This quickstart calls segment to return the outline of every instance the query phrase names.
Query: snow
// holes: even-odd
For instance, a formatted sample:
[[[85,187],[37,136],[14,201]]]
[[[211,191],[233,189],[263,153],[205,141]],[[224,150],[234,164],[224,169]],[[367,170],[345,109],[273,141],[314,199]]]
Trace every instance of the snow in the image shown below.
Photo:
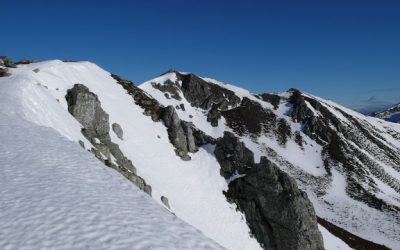
[[[173,213],[181,219],[198,229],[206,236],[212,239],[224,247],[231,249],[260,249],[258,242],[250,236],[250,231],[242,213],[237,211],[235,206],[228,203],[222,192],[227,189],[227,183],[219,172],[220,167],[213,154],[205,148],[200,148],[199,152],[192,154],[192,161],[183,161],[175,154],[174,149],[169,140],[165,126],[160,122],[153,122],[150,117],[144,116],[142,108],[134,104],[132,97],[126,94],[125,90],[105,71],[94,64],[87,62],[71,62],[66,63],[56,60],[20,66],[11,70],[13,77],[0,79],[1,92],[3,96],[10,96],[9,101],[0,100],[0,104],[7,104],[3,110],[12,110],[17,115],[42,126],[51,127],[70,140],[75,141],[81,140],[85,142],[86,148],[90,148],[90,143],[86,141],[80,133],[80,126],[68,112],[65,97],[66,92],[77,83],[85,84],[92,92],[97,94],[103,109],[109,114],[110,124],[117,123],[121,126],[124,132],[124,140],[120,141],[114,133],[109,133],[113,142],[118,142],[121,150],[133,163],[137,170],[138,175],[144,178],[152,187],[152,198],[161,205],[160,196],[167,197]],[[222,131],[217,128],[213,135],[220,135]],[[41,69],[37,74],[31,71],[35,68]],[[213,132],[211,127],[205,132]],[[204,122],[204,127],[210,125]]]
[[[344,242],[343,241],[332,234],[326,229],[323,226],[319,225],[318,226],[318,227],[323,237],[324,244],[325,250],[342,250],[353,249],[350,247]]]
[[[79,145],[70,141],[52,129],[38,126],[15,116],[0,115],[0,184],[0,249],[173,249],[223,249],[221,247],[159,205],[114,170],[107,168],[89,153],[81,149]]]

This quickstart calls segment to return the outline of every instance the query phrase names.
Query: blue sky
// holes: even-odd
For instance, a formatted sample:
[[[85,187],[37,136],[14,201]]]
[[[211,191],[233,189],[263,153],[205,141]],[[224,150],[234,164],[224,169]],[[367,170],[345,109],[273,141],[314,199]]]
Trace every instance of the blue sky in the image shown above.
[[[400,1],[370,0],[266,1],[199,1],[192,0],[144,1],[79,1],[75,0],[41,1],[1,1],[2,21],[0,45],[0,54],[8,55],[15,59],[73,59],[93,61],[107,70],[139,83],[158,75],[172,68],[183,71],[190,71],[202,76],[210,77],[246,88],[254,92],[264,92],[283,91],[293,87],[333,100],[350,107],[357,108],[400,102]]]

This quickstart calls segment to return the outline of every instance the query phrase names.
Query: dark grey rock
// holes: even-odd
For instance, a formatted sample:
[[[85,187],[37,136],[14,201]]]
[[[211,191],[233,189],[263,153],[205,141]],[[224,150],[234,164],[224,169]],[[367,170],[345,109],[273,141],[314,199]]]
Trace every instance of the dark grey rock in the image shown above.
[[[207,110],[211,108],[213,104],[218,104],[220,107],[220,109],[226,109],[230,106],[233,107],[240,103],[240,98],[236,96],[234,92],[227,89],[223,88],[216,84],[208,82],[200,78],[193,74],[181,74],[177,72],[176,73],[178,80],[182,81],[181,89],[183,93],[185,98],[190,102],[192,106],[201,108]]]
[[[225,194],[228,199],[236,203],[238,207],[245,215],[250,228],[255,237],[262,245],[264,249],[324,249],[323,239],[319,231],[315,212],[312,205],[305,192],[299,190],[295,181],[263,156],[260,164],[256,164],[246,172],[244,177],[236,179],[229,184],[229,189]]]
[[[39,70],[41,69],[37,68],[32,71],[35,73],[39,73],[41,71]]]
[[[119,139],[123,140],[123,130],[121,126],[117,123],[113,123],[112,125],[112,129],[115,134],[116,134]]]
[[[221,117],[221,114],[218,109],[218,105],[213,105],[209,112],[208,111],[207,117],[207,121],[211,123],[211,126],[216,127],[218,126],[218,121]]]
[[[239,140],[233,133],[229,132],[224,132],[223,138],[218,139],[216,145],[214,153],[221,167],[220,171],[221,175],[227,179],[236,174],[242,174],[246,172],[247,168],[251,167],[254,162],[254,156],[252,151],[245,147],[244,143]]]
[[[79,140],[78,143],[79,143],[81,147],[85,149],[85,146],[83,141]]]
[[[161,196],[161,200],[164,205],[169,209],[170,209],[170,207],[169,202],[167,197],[163,196]]]
[[[85,129],[93,131],[100,140],[107,137],[110,129],[109,122],[109,116],[103,110],[97,96],[93,93],[89,91],[87,87],[81,84],[75,84],[74,87],[67,92],[66,98],[68,105],[68,110],[82,125]]]
[[[259,135],[263,133],[269,132],[276,127],[277,118],[275,114],[270,110],[263,108],[261,104],[248,98],[244,97],[242,101],[239,106],[229,110],[225,110],[220,111],[222,115],[225,118],[227,126],[234,130],[233,131],[239,135],[250,134],[255,135]]]
[[[164,115],[163,113],[162,119],[167,129],[170,141],[175,147],[179,156],[182,157],[186,156],[189,151],[188,148],[188,140],[184,130],[182,126],[181,121],[175,110],[176,109],[172,106],[167,106],[164,110]]]
[[[235,135],[229,132],[225,132],[223,137],[218,139],[214,153],[221,167],[221,175],[230,181],[228,190],[224,193],[229,201],[236,204],[239,210],[244,213],[251,232],[264,249],[278,249],[282,250],[291,249],[324,249],[322,237],[318,230],[315,212],[310,201],[307,196],[303,191],[299,190],[295,181],[266,158],[263,156],[259,164],[255,164],[253,154]],[[234,176],[239,177],[232,180]]]

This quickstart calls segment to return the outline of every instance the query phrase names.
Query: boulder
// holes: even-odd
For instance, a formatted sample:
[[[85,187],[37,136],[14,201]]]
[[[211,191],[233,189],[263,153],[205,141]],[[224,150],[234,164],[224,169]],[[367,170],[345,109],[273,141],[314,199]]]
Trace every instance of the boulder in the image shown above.
[[[75,84],[73,88],[67,91],[66,99],[68,106],[68,110],[81,124],[83,126],[82,133],[92,144],[96,148],[92,148],[91,152],[100,160],[108,166],[117,170],[141,189],[150,195],[151,195],[151,187],[147,185],[143,178],[137,176],[136,169],[133,164],[123,153],[120,149],[118,144],[112,142],[109,133],[110,128],[109,121],[109,115],[102,109],[101,104],[96,94],[92,93],[87,87],[82,84]],[[123,133],[122,129],[116,122],[112,126],[113,130],[121,140],[122,139]]]
[[[121,126],[117,123],[113,123],[112,125],[112,129],[115,134],[116,134],[119,139],[123,140],[123,131]]]

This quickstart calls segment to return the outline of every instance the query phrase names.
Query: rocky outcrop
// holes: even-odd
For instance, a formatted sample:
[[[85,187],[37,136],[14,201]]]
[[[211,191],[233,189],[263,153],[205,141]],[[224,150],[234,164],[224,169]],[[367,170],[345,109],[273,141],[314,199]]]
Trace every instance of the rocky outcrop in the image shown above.
[[[145,181],[136,174],[136,169],[128,158],[125,157],[117,144],[112,142],[109,134],[110,128],[108,114],[102,109],[101,104],[96,94],[92,93],[87,87],[82,84],[75,84],[73,88],[67,91],[66,99],[68,106],[68,111],[82,124],[82,134],[91,142],[94,147],[90,150],[94,155],[108,166],[113,168],[120,172],[142,190],[151,195],[151,186],[147,185]]]
[[[254,161],[254,156],[252,151],[245,147],[244,143],[239,140],[235,135],[229,132],[225,132],[223,138],[218,139],[214,153],[221,167],[220,172],[221,176],[227,179],[234,175],[238,175],[246,173],[247,169],[253,165]]]
[[[180,95],[179,94],[180,90],[179,89],[179,85],[176,83],[175,83],[168,79],[168,80],[163,83],[164,84],[156,83],[152,82],[151,84],[153,88],[160,90],[161,92],[168,93],[171,98],[178,100],[178,101],[182,99]]]
[[[112,76],[117,82],[119,84],[126,90],[129,95],[131,95],[134,100],[135,104],[139,105],[140,107],[144,109],[144,114],[151,117],[153,121],[159,121],[160,119],[160,115],[162,114],[163,110],[163,106],[156,100],[150,96],[145,92],[141,89],[134,85],[133,82],[124,79],[117,75],[113,74],[111,74],[111,78]]]
[[[181,89],[183,93],[186,100],[190,102],[192,106],[201,108],[207,110],[211,108],[214,104],[218,104],[221,110],[225,110],[229,107],[233,107],[240,103],[240,98],[236,96],[234,92],[220,86],[214,83],[208,82],[197,76],[193,74],[182,74],[178,72],[175,72],[177,76],[178,80],[182,82]]]
[[[133,98],[136,104],[144,109],[144,114],[150,116],[155,121],[163,121],[164,125],[166,126],[170,141],[175,148],[176,154],[183,160],[189,160],[191,159],[188,153],[193,153],[198,151],[198,147],[208,143],[215,143],[215,139],[205,134],[194,126],[191,122],[183,121],[178,116],[174,107],[172,106],[164,107],[156,100],[139,88],[135,86],[131,81],[125,80],[116,75],[111,75]],[[184,106],[183,104],[179,106],[184,111]]]
[[[115,134],[116,134],[119,139],[123,140],[123,131],[121,126],[117,123],[113,123],[112,125],[112,129]]]
[[[228,190],[224,193],[229,201],[236,204],[239,210],[243,212],[252,233],[259,243],[266,249],[324,249],[322,237],[318,230],[315,212],[310,201],[305,192],[299,190],[295,181],[266,158],[262,157],[260,163],[254,163],[254,158],[252,152],[244,146],[242,142],[231,133],[225,132],[224,137],[218,140],[215,150],[216,157],[221,166],[221,175],[230,180]]]
[[[182,121],[177,114],[175,108],[172,106],[168,106],[163,109],[163,113],[161,116],[161,118],[167,128],[168,135],[171,142],[174,145],[176,154],[184,160],[189,160],[191,159],[188,153],[193,153],[198,151],[198,147],[208,143],[213,143],[214,141],[212,138],[206,135],[201,131],[194,127],[194,125],[190,122]]]
[[[265,109],[257,102],[244,97],[239,107],[224,111],[221,111],[222,116],[224,117],[228,126],[233,129],[235,133],[239,135],[243,135],[249,133],[254,135],[258,135],[262,133],[266,133],[276,126],[277,119],[275,114],[269,110]]]
[[[266,93],[262,93],[264,94],[260,94],[258,97],[262,99],[263,101],[268,102],[272,104],[275,110],[277,109],[280,103],[281,97],[278,95]]]

